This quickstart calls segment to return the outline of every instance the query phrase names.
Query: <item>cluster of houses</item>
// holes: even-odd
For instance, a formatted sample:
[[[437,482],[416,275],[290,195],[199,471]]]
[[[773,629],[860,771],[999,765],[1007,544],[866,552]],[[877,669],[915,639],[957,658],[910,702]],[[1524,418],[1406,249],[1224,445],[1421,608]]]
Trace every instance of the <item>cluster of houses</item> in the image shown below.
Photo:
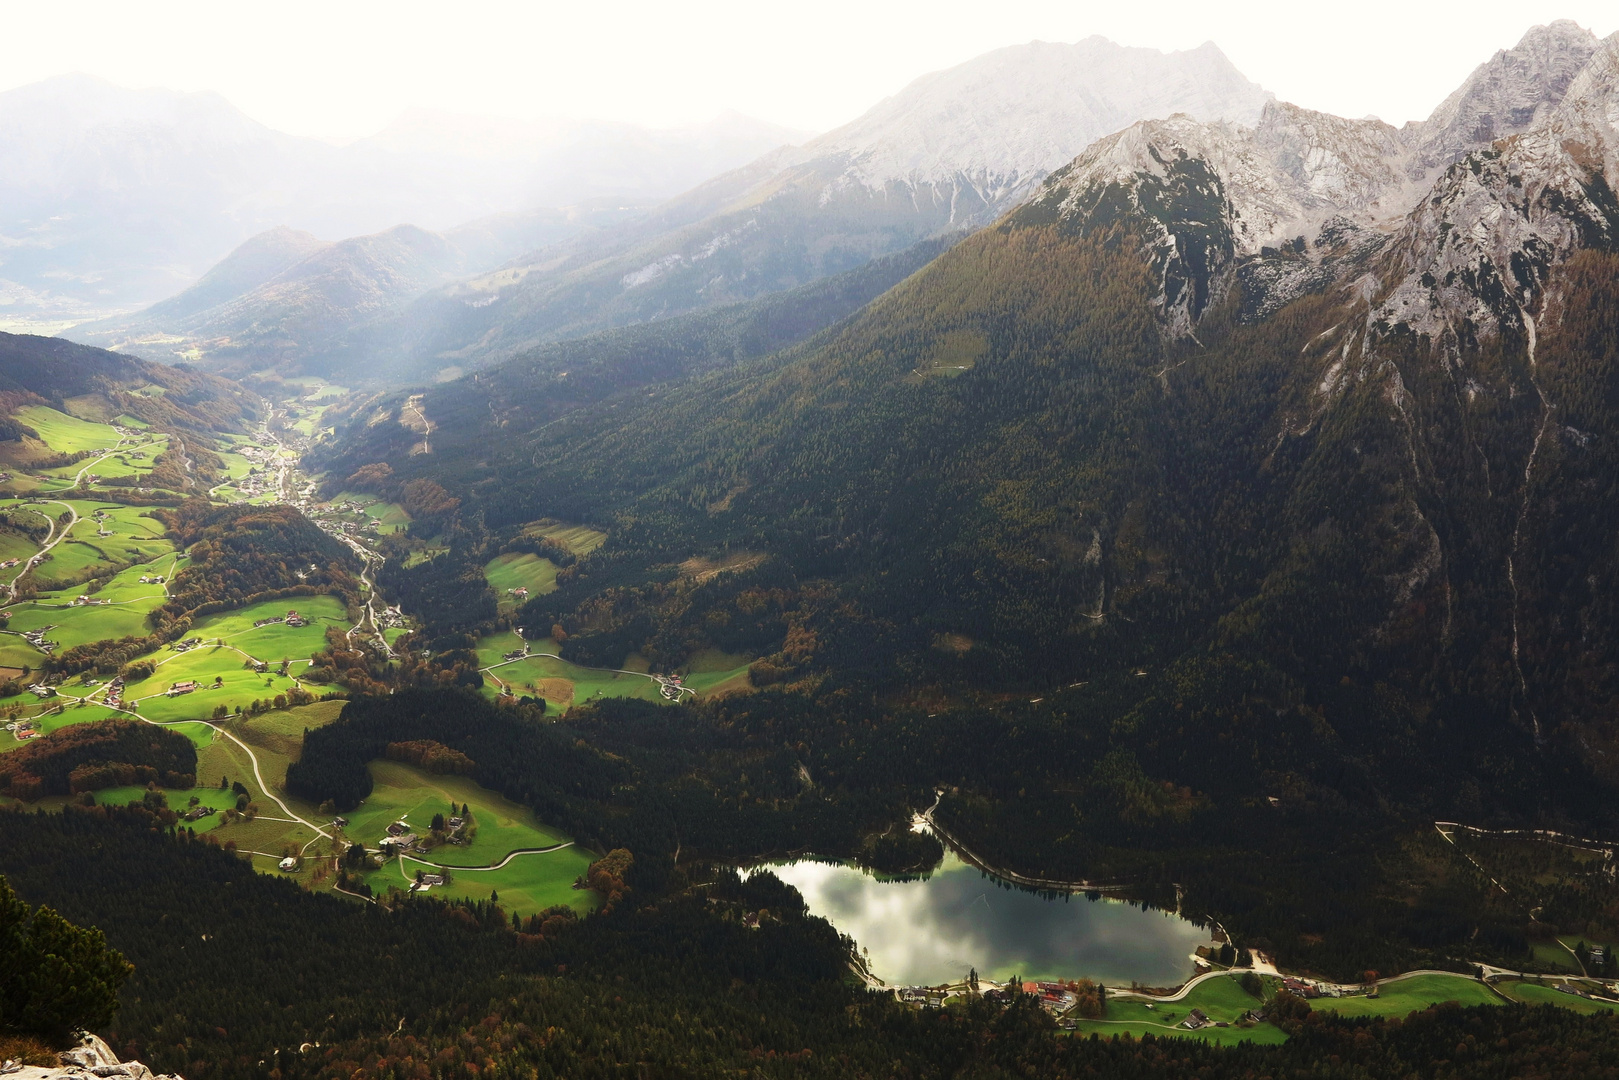
[[[167,578],[162,575],[143,575],[138,578],[139,584],[164,584]]]
[[[1055,982],[1036,981],[1023,983],[1023,993],[1037,996],[1040,1005],[1049,1012],[1056,1013],[1064,1012],[1073,1007],[1077,998],[1064,984]]]
[[[1560,994],[1571,994],[1575,997],[1584,997],[1590,1001],[1599,1001],[1597,996],[1581,986],[1577,986],[1573,983],[1558,983],[1552,988]],[[1600,1001],[1613,1001],[1613,997],[1601,997]],[[1594,955],[1597,949],[1591,949]]]
[[[389,606],[377,618],[378,623],[384,628],[396,628],[404,625],[404,617],[402,612],[397,606]]]
[[[683,677],[678,674],[666,676],[655,674],[651,677],[659,683],[660,693],[665,699],[678,702],[683,694],[696,692],[683,685]]]
[[[405,852],[415,850],[419,839],[406,822],[397,820],[387,827],[386,834],[378,843],[385,855]]]
[[[75,607],[90,606],[99,606],[107,604],[111,602],[102,598],[82,594],[74,598],[70,605]]]
[[[52,626],[46,626],[35,630],[22,632],[22,636],[26,642],[43,653],[49,655],[57,646],[58,642],[46,640],[45,633],[56,627]]]
[[[0,563],[0,569],[11,568],[19,565],[20,561],[18,558],[11,558]]]
[[[22,741],[36,737],[40,734],[37,727],[37,721],[33,719],[23,719],[9,722],[5,724],[5,729],[12,734],[17,740]]]
[[[193,637],[171,643],[169,647],[172,651],[179,653],[187,652],[200,646],[204,640],[200,637]]]
[[[1285,977],[1281,987],[1298,996],[1312,999],[1323,997],[1330,997],[1335,998],[1343,996],[1342,988],[1330,983],[1319,984],[1292,977]]]
[[[440,873],[431,873],[423,872],[409,886],[411,893],[426,891],[434,886],[443,886],[446,882],[446,876]]]
[[[291,627],[303,627],[309,625],[308,619],[295,610],[288,610],[284,618],[285,624]]]
[[[528,588],[519,586],[507,590],[510,595],[519,600],[525,600],[529,594]]]
[[[928,1008],[942,1008],[948,994],[944,989],[916,986],[899,987],[897,992],[901,1001],[906,1003]]]
[[[34,694],[40,699],[46,699],[56,696],[57,692],[54,687],[42,682],[37,682],[29,686],[29,691]]]
[[[216,808],[210,806],[200,805],[192,807],[180,816],[182,821],[195,821],[214,814],[217,812]]]
[[[1229,1022],[1223,1021],[1215,1021],[1208,1017],[1201,1009],[1193,1008],[1188,1015],[1178,1026],[1190,1030],[1199,1030],[1208,1026],[1223,1027],[1230,1027]]]
[[[503,654],[503,660],[508,661],[513,661],[522,659],[526,657],[530,654],[530,648],[529,643],[525,641],[521,648],[507,652]]]
[[[191,693],[200,688],[199,682],[191,680],[172,683],[165,692],[165,696],[173,697]]]
[[[105,698],[105,702],[109,707],[122,709],[123,705],[122,697],[125,681],[122,675],[118,675],[109,683]]]

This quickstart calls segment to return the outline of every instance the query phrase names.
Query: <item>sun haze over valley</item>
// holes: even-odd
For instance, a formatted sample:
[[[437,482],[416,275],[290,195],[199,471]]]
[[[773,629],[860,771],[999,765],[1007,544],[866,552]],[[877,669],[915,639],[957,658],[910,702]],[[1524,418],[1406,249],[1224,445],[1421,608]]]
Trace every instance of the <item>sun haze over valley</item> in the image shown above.
[[[603,1077],[915,1078],[1598,1077],[1619,1060],[1619,24],[1601,3],[1547,15],[1486,3],[1466,15],[1387,4],[1280,14],[1268,5],[823,5],[812,13],[711,0],[600,11],[558,4],[118,5],[93,1],[7,12],[18,48],[0,88],[0,1073],[16,1080],[462,1080]]]

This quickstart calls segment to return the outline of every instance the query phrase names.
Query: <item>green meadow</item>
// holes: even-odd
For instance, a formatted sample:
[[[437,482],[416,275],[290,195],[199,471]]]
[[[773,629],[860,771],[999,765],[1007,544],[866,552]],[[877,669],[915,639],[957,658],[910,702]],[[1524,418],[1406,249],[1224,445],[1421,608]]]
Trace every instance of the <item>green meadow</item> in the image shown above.
[[[572,525],[551,521],[538,521],[525,526],[524,533],[533,536],[541,536],[560,543],[575,555],[584,555],[596,550],[607,538],[607,532],[581,525]]]
[[[41,438],[53,451],[69,453],[91,450],[105,450],[118,444],[120,436],[110,425],[83,420],[43,405],[29,405],[16,410],[12,415],[19,421],[35,429]]]
[[[1196,1038],[1224,1045],[1246,1042],[1273,1044],[1285,1041],[1286,1035],[1272,1024],[1263,1023],[1248,1027],[1235,1027],[1239,1016],[1262,1005],[1260,1001],[1242,989],[1234,976],[1206,979],[1193,988],[1184,999],[1174,1002],[1152,1002],[1120,997],[1109,997],[1105,1017],[1097,1020],[1078,1019],[1076,1032],[1082,1034],[1095,1033],[1104,1036],[1127,1034],[1138,1037],[1149,1034]],[[1224,1028],[1210,1026],[1193,1031],[1177,1026],[1186,1019],[1194,1008],[1202,1010],[1211,1020],[1232,1025]]]
[[[658,684],[645,676],[581,667],[555,657],[537,654],[555,652],[556,644],[548,640],[529,642],[533,655],[523,660],[507,663],[501,659],[504,653],[521,649],[524,643],[514,632],[504,632],[479,639],[477,653],[481,666],[501,665],[487,673],[482,692],[492,698],[498,695],[499,687],[494,680],[511,685],[517,696],[542,696],[550,707],[560,710],[600,697],[628,697],[662,702]]]
[[[1467,975],[1421,974],[1381,985],[1376,998],[1357,995],[1340,998],[1322,998],[1311,1001],[1312,1009],[1347,1016],[1402,1017],[1435,1004],[1454,1001],[1464,1006],[1502,1004],[1502,999],[1485,984]]]
[[[583,912],[594,908],[601,899],[589,890],[574,890],[572,885],[594,859],[590,853],[572,846],[541,853],[512,854],[523,849],[549,848],[569,841],[566,835],[539,822],[530,810],[461,776],[431,774],[404,763],[378,759],[369,765],[375,787],[360,807],[348,814],[344,836],[375,851],[389,824],[401,820],[420,836],[428,835],[433,815],[452,816],[455,808],[468,805],[477,833],[468,845],[440,845],[427,854],[391,858],[365,878],[375,891],[408,887],[419,870],[433,873],[438,866],[450,867],[451,884],[432,888],[430,895],[447,898],[485,899],[496,890],[505,909],[527,915],[561,903]],[[488,869],[511,856],[510,861],[497,869]]]
[[[556,590],[557,567],[548,559],[524,552],[511,552],[497,556],[485,566],[485,578],[495,592],[501,610],[514,610],[523,602],[510,594],[510,590],[521,587],[527,589],[530,596],[542,595]]]
[[[1582,1014],[1605,1013],[1619,1011],[1619,1004],[1606,1001],[1595,1001],[1556,990],[1555,984],[1524,980],[1509,980],[1503,979],[1493,985],[1503,995],[1515,1001],[1531,1005],[1548,1004],[1560,1006]],[[1587,984],[1585,988],[1589,990],[1591,986]]]
[[[0,700],[0,713],[6,720],[34,718],[41,736],[78,723],[111,718],[122,714],[95,704],[79,705],[77,697],[70,696],[88,692],[76,686],[67,686],[58,697],[39,701],[29,692]],[[24,745],[11,732],[0,729],[0,753]]]
[[[220,704],[232,713],[238,707],[246,708],[254,700],[270,700],[296,686],[293,677],[277,675],[275,667],[261,675],[246,667],[247,657],[232,647],[207,644],[182,654],[167,653],[172,658],[161,663],[150,678],[130,683],[125,688],[125,704],[147,719],[158,722],[208,718]],[[175,682],[198,681],[200,688],[192,692],[171,697],[165,693]],[[222,680],[220,687],[214,687],[215,678]]]
[[[489,871],[453,870],[450,885],[432,887],[427,895],[443,899],[489,899],[492,893],[498,893],[499,904],[508,912],[524,916],[537,913],[555,905],[567,905],[582,914],[598,907],[603,898],[591,890],[573,888],[573,884],[586,870],[595,857],[577,847],[568,847],[556,851],[518,856],[502,869]],[[394,858],[365,878],[375,891],[384,891],[390,886],[406,889],[418,869],[434,873],[432,866],[405,858]]]
[[[696,654],[683,667],[683,683],[701,696],[753,689],[748,673],[753,659],[741,654],[728,654],[716,649]]]
[[[380,522],[380,533],[402,532],[412,519],[401,504],[382,501],[376,495],[361,492],[343,491],[327,501],[327,505],[333,507],[345,503],[353,503],[362,507],[358,517],[363,525],[364,520],[374,519]]]
[[[22,535],[7,532],[0,534],[0,561],[5,561],[11,559],[26,559],[38,550],[38,546]]]
[[[206,617],[197,621],[188,636],[200,636],[209,645],[218,637],[258,659],[278,663],[282,658],[307,660],[311,654],[325,648],[325,630],[332,625],[345,630],[352,625],[342,601],[330,595],[292,597],[264,602]],[[283,622],[254,627],[254,623],[263,619],[285,615],[290,610],[295,610],[308,620],[308,626],[292,627]]]

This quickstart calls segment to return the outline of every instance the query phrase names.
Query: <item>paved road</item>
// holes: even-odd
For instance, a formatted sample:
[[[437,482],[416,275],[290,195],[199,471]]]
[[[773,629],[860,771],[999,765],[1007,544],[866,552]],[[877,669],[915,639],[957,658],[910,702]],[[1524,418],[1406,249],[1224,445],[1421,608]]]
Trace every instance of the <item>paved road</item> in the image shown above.
[[[18,582],[38,565],[36,561],[66,539],[80,519],[73,507],[67,503],[52,499],[49,504],[64,507],[70,516],[70,521],[57,532],[60,522],[39,511],[34,511],[51,522],[52,532],[47,541],[36,554],[22,564],[21,568],[6,586],[8,591],[8,603],[16,600]]]

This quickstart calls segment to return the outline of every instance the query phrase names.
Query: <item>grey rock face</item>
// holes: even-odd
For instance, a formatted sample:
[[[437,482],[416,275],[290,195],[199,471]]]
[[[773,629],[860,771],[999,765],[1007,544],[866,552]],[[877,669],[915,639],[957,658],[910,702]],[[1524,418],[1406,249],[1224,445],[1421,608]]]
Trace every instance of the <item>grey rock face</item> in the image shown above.
[[[1253,129],[1230,123],[1201,123],[1185,116],[1135,125],[1094,145],[1049,179],[1030,204],[1030,212],[1054,214],[1079,226],[1129,213],[1146,232],[1149,257],[1165,277],[1159,304],[1166,334],[1189,334],[1210,300],[1240,278],[1246,318],[1264,317],[1305,292],[1352,279],[1374,303],[1367,318],[1372,336],[1400,329],[1438,341],[1486,337],[1505,329],[1523,333],[1551,268],[1579,248],[1619,242],[1619,201],[1610,185],[1619,168],[1619,34],[1602,42],[1570,22],[1535,29],[1479,69],[1425,122],[1400,132],[1376,120],[1348,120],[1273,101]]]
[[[102,1039],[91,1034],[84,1038],[80,1045],[59,1055],[61,1065],[55,1068],[19,1065],[13,1062],[0,1063],[0,1075],[9,1080],[88,1080],[93,1077],[111,1080],[183,1080],[176,1076],[154,1074],[140,1062],[121,1062]]]

